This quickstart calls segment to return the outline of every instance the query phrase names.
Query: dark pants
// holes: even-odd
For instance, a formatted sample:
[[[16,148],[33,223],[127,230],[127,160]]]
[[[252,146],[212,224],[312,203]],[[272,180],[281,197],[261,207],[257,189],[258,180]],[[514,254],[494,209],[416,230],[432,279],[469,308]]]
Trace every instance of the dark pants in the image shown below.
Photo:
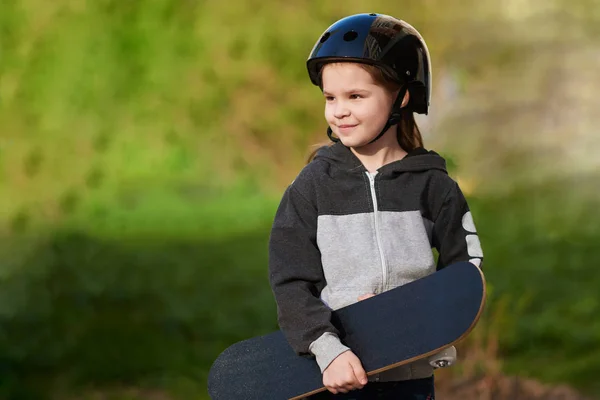
[[[360,390],[355,390],[348,393],[333,394],[328,391],[322,392],[308,398],[311,400],[368,400],[374,399],[395,400],[434,400],[434,376],[428,378],[394,382],[369,382]]]

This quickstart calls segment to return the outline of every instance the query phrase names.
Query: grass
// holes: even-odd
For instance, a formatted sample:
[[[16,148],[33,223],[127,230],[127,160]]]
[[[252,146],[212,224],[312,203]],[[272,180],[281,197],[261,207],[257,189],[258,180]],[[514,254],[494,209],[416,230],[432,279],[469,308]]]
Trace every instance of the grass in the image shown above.
[[[555,184],[529,189],[502,199],[475,201],[474,206],[480,220],[479,224],[486,257],[486,274],[494,289],[494,300],[508,303],[507,326],[497,332],[500,343],[500,356],[505,362],[506,371],[514,374],[539,378],[547,382],[567,382],[595,394],[600,391],[594,372],[600,370],[600,364],[595,359],[600,331],[600,325],[595,322],[600,305],[596,289],[600,283],[600,274],[594,267],[600,260],[596,245],[599,236],[597,212],[598,200],[584,201],[580,193],[567,191],[570,182],[556,182]],[[557,204],[562,206],[558,213]]]
[[[19,248],[21,257],[2,257],[5,262],[12,258],[14,265],[3,265],[1,325],[0,347],[3,355],[0,362],[6,369],[1,387],[13,396],[28,391],[38,396],[54,385],[68,384],[73,386],[127,384],[177,387],[188,381],[204,387],[209,365],[222,347],[244,337],[276,328],[274,319],[275,311],[268,287],[266,268],[266,242],[268,227],[263,220],[250,231],[212,237],[193,228],[189,236],[163,234],[161,224],[139,225],[138,234],[110,235],[106,225],[99,228],[98,233],[75,230],[74,225],[18,247],[3,248],[3,256]],[[116,215],[109,215],[116,229],[124,222]],[[188,226],[194,226],[194,219],[188,218]],[[59,386],[54,390],[68,390]]]

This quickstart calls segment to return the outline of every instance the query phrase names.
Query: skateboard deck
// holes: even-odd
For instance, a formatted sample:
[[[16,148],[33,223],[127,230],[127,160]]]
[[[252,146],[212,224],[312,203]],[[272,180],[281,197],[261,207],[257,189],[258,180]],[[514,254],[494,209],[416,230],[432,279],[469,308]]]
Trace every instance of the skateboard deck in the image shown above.
[[[340,331],[340,340],[357,355],[368,376],[433,355],[455,344],[467,336],[477,323],[484,307],[486,294],[485,279],[480,269],[469,262],[461,262],[449,266],[428,276],[332,312],[332,322]],[[314,358],[298,356],[291,348],[280,330],[269,334],[245,340],[232,345],[223,351],[214,362],[209,372],[208,385],[209,394],[213,400],[262,400],[299,399],[326,390],[322,383],[322,375]]]

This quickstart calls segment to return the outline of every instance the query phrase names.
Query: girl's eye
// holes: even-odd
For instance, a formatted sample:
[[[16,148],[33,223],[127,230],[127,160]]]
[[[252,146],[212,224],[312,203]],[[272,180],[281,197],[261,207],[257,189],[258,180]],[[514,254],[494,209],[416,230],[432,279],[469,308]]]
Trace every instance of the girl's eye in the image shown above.
[[[362,96],[358,94],[353,94],[349,97],[351,97],[351,99],[357,99],[362,98]]]
[[[326,101],[333,101],[334,97],[332,96],[327,96],[325,97]]]

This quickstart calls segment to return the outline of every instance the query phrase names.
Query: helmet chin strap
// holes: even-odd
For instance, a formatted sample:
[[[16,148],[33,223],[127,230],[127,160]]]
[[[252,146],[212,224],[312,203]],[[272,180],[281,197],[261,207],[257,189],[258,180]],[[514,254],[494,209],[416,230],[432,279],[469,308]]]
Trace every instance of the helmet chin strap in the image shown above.
[[[383,136],[391,126],[398,124],[401,120],[401,115],[400,111],[402,107],[402,102],[406,93],[408,89],[408,85],[404,84],[401,88],[398,96],[392,107],[392,110],[388,119],[384,127],[380,133],[371,141],[367,144],[372,144]],[[329,126],[327,129],[327,135],[331,141],[335,142],[339,142],[339,138],[332,137],[333,133],[332,130]]]
[[[337,138],[332,136],[333,133],[331,127],[328,127],[327,130],[327,135],[332,142],[338,142],[341,141]]]
[[[393,106],[392,105],[392,110],[388,119],[384,127],[377,137],[376,137],[371,141],[367,144],[372,144],[383,136],[387,132],[390,127],[399,123],[402,117],[400,111],[402,107],[402,103],[408,89],[408,87],[405,83],[401,88],[398,96]]]

